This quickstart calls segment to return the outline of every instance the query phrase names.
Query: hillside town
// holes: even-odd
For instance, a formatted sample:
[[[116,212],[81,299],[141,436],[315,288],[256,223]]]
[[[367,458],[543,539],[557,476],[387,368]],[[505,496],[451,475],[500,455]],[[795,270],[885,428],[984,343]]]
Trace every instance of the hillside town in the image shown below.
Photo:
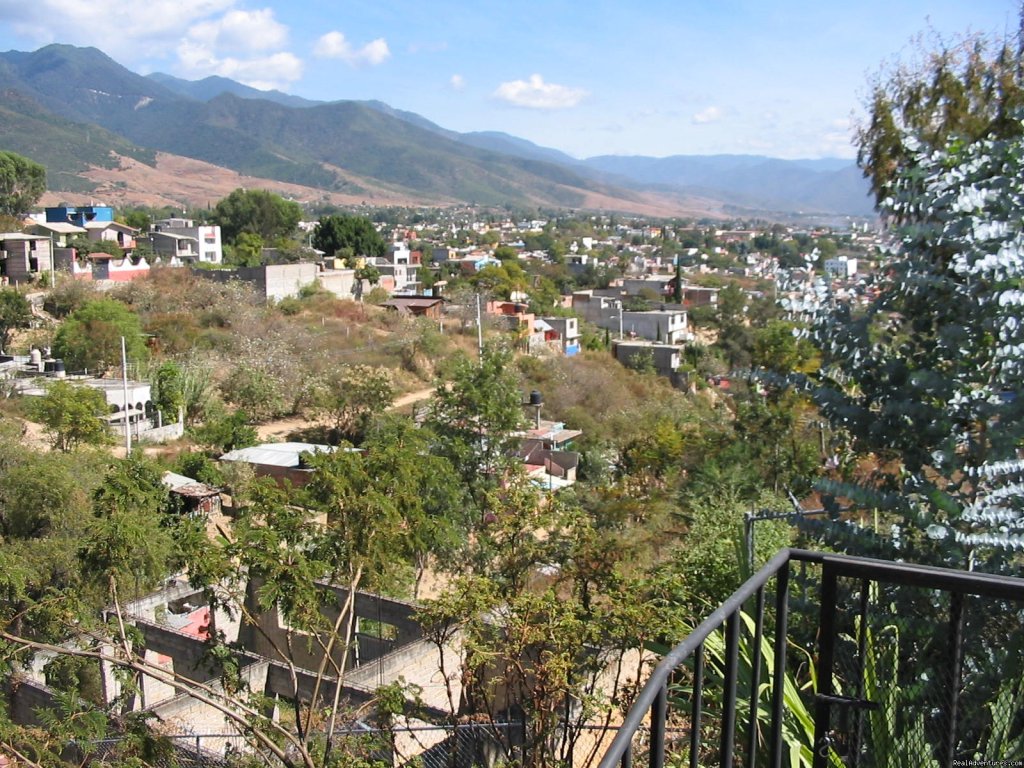
[[[600,768],[786,765],[801,768],[1017,765],[1024,761],[1024,258],[1024,46],[1008,34],[999,43],[973,36],[875,82],[867,120],[853,131],[859,185],[869,188],[874,212],[858,214],[838,191],[844,167],[821,160],[593,158],[589,164],[501,133],[458,134],[378,102],[313,102],[227,80],[134,75],[96,50],[57,45],[0,57],[15,148],[0,151],[0,768]],[[125,172],[166,166],[173,150],[202,163],[221,153],[239,184],[216,198],[184,176],[135,200]],[[382,39],[359,51],[338,32],[319,41],[318,55],[363,66],[391,55]],[[590,96],[532,76],[510,90],[573,102]],[[769,190],[722,190],[767,173]],[[74,114],[58,109],[68,92],[86,93]],[[709,106],[693,124],[719,123],[724,114]],[[668,168],[692,181],[679,187],[662,179]]]

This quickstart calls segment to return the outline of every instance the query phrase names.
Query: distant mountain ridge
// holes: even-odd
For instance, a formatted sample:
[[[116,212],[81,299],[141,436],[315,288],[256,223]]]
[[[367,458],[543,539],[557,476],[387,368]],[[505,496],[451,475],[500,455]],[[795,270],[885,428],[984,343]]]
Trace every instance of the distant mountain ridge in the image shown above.
[[[94,159],[112,151],[147,163],[155,150],[197,159],[247,175],[357,195],[364,189],[390,189],[429,204],[467,203],[568,207],[610,207],[625,211],[650,205],[651,200],[675,201],[698,198],[743,209],[865,215],[871,212],[866,185],[854,166],[837,161],[788,161],[749,156],[679,157],[666,158],[602,157],[582,160],[501,132],[456,133],[423,118],[377,101],[316,102],[276,91],[261,91],[220,76],[192,82],[161,73],[145,77],[134,74],[97,49],[52,44],[34,52],[0,52],[0,89],[11,95],[3,104],[5,120],[0,135],[4,145],[52,167],[51,183],[63,188],[69,153],[75,147]],[[27,133],[50,138],[32,144]],[[88,140],[73,139],[84,131]]]
[[[262,99],[289,107],[302,108],[322,103],[287,94],[277,90],[262,91],[230,79],[218,76],[211,76],[198,81],[190,81],[162,73],[151,73],[147,77],[162,86],[183,96],[203,101],[209,101],[226,92],[241,98]]]

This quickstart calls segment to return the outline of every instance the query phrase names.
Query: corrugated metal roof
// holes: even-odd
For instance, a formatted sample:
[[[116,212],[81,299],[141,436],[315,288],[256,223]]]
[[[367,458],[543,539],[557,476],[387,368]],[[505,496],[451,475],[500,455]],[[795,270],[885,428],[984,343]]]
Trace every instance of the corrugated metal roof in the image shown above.
[[[68,222],[37,222],[32,226],[61,234],[79,234],[84,233],[88,230]]]
[[[164,485],[171,489],[175,489],[183,486],[192,484],[197,482],[195,479],[172,472],[166,471],[162,476],[162,481]]]
[[[221,456],[220,461],[237,461],[270,466],[291,467],[298,467],[300,463],[299,457],[302,452],[316,453],[321,452],[329,453],[336,450],[334,446],[293,442],[291,443],[270,443],[234,450]]]
[[[428,308],[444,301],[440,298],[413,298],[393,297],[393,298],[381,304],[381,306],[420,308]]]
[[[220,494],[218,489],[196,480],[179,474],[168,471],[163,474],[162,479],[163,484],[172,491],[186,497],[201,499]]]

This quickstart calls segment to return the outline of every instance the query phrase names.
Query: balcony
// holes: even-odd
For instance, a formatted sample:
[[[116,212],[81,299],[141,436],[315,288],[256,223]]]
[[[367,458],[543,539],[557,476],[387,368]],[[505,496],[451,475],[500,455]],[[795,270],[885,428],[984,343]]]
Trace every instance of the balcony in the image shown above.
[[[977,764],[1024,765],[1024,579],[799,550],[784,550],[774,557],[678,645],[668,651],[637,698],[599,768],[645,764],[652,766],[806,766],[810,768],[946,767]]]

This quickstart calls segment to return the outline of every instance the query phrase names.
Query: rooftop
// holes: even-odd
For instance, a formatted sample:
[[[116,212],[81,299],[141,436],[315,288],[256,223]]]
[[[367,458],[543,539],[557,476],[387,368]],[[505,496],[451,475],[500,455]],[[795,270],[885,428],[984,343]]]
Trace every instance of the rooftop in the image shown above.
[[[330,453],[335,451],[336,447],[328,445],[296,442],[269,443],[233,450],[221,456],[220,461],[236,461],[269,466],[290,467],[299,467],[301,463],[300,458],[301,453]]]

